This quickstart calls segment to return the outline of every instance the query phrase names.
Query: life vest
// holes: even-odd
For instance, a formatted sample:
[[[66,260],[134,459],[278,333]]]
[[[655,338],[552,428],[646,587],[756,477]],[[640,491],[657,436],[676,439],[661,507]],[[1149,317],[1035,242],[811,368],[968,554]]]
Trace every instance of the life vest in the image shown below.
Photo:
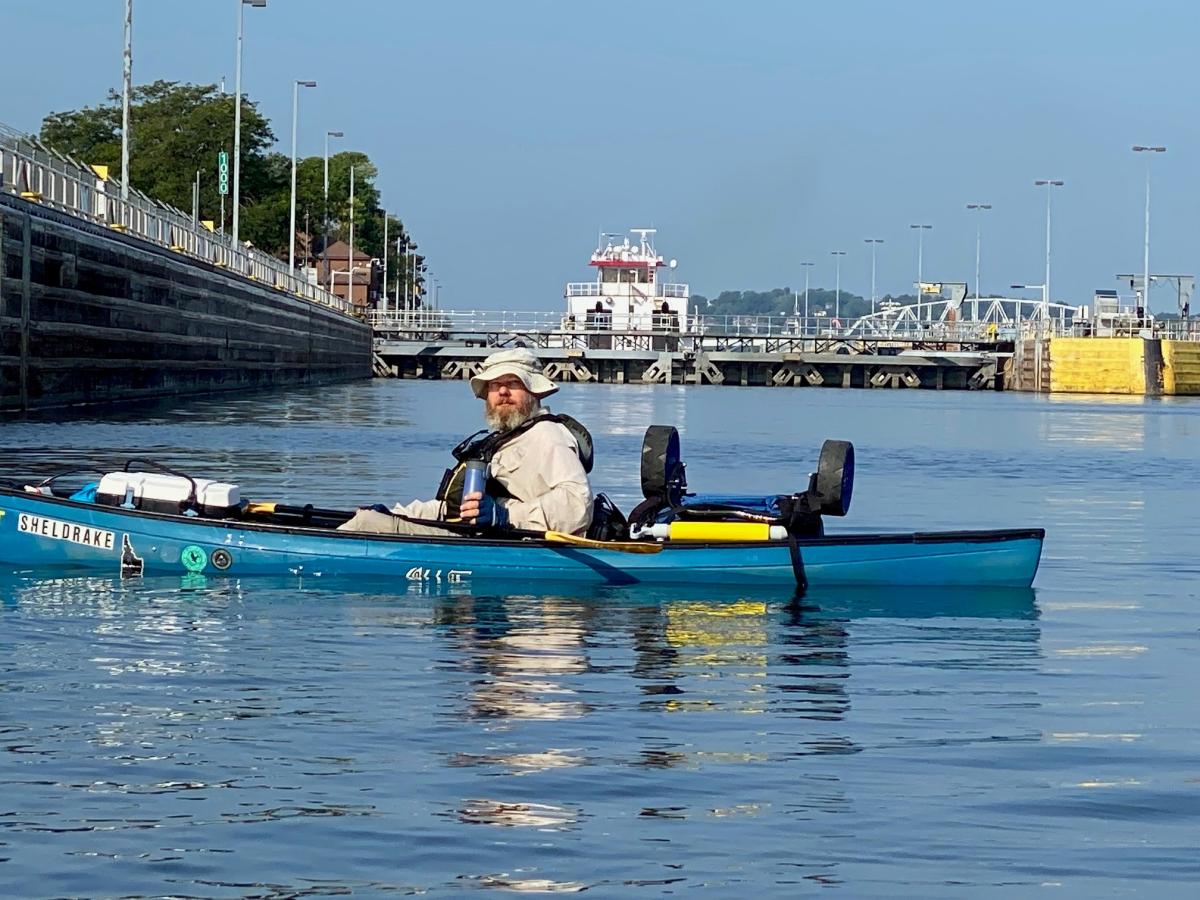
[[[485,429],[468,436],[451,451],[456,463],[445,471],[436,494],[436,500],[445,502],[448,515],[457,515],[457,509],[461,505],[466,463],[471,460],[482,460],[490,464],[492,459],[499,450],[508,443],[542,422],[553,422],[565,426],[575,439],[580,461],[586,473],[590,473],[593,465],[593,443],[591,435],[583,424],[567,414],[546,414],[533,417],[515,428],[504,432],[489,432]],[[497,480],[489,476],[485,491],[487,495],[500,498],[518,499]]]

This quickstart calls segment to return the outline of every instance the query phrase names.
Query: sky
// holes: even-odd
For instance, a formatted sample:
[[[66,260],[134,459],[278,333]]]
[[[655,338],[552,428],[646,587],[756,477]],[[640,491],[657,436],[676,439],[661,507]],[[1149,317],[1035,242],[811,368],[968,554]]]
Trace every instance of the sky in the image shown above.
[[[917,223],[930,224],[923,245],[923,280],[975,282],[976,226],[982,227],[982,291],[1010,293],[1010,284],[1042,284],[1046,265],[1046,193],[1034,179],[1062,179],[1052,198],[1051,299],[1082,305],[1096,289],[1120,289],[1115,274],[1142,271],[1147,157],[1134,144],[1166,145],[1151,161],[1151,270],[1186,275],[1200,268],[1196,47],[1200,8],[1193,0],[972,0],[837,0],[581,2],[569,0],[436,0],[269,0],[266,9],[245,8],[244,92],[271,118],[283,152],[290,152],[292,80],[314,79],[319,87],[302,92],[299,153],[320,156],[327,129],[347,133],[334,147],[365,151],[379,167],[383,205],[406,223],[439,282],[441,306],[462,309],[558,310],[565,282],[593,280],[587,261],[600,233],[654,226],[660,254],[680,261],[674,279],[711,298],[726,290],[804,289],[803,261],[812,261],[811,286],[834,288],[836,250],[841,250],[841,288],[868,297],[872,272],[868,238],[877,238],[877,293],[911,292],[917,273]],[[29,74],[0,98],[0,124],[36,133],[45,114],[96,104],[121,83],[124,0],[0,0],[4,31],[34,39],[5,41],[4,70]],[[134,0],[133,80],[234,84],[237,0]],[[1174,291],[1157,286],[1150,300],[1155,311],[1176,309]],[[969,212],[967,203],[992,204],[986,213]]]

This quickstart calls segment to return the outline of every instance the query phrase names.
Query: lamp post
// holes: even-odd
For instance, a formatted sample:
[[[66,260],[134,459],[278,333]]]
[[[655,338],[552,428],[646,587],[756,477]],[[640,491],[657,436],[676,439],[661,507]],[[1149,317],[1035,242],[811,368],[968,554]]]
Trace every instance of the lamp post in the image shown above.
[[[1150,276],[1149,256],[1150,252],[1150,162],[1153,158],[1152,154],[1147,156],[1146,171],[1145,210],[1144,261],[1144,272],[1142,296],[1143,317],[1150,313],[1149,294],[1151,281]],[[1166,150],[1165,146],[1147,146],[1137,145],[1132,148],[1134,152],[1144,152],[1148,154],[1164,153]]]
[[[322,226],[323,230],[323,254],[325,262],[325,268],[328,281],[331,288],[332,282],[329,275],[329,264],[327,251],[328,245],[328,208],[329,186],[329,137],[342,138],[345,134],[341,131],[327,131],[325,135],[324,154],[324,166],[323,189],[324,197],[323,220]]]
[[[1046,255],[1044,298],[1041,316],[1045,319],[1048,315],[1048,301],[1050,293],[1051,253],[1051,206],[1052,188],[1064,186],[1064,180],[1040,179],[1034,182],[1036,186],[1044,186],[1046,190]]]
[[[133,0],[126,0],[125,7],[123,65],[122,124],[121,155],[121,179],[120,199],[124,202],[128,201],[129,181],[129,152],[132,63],[131,41]],[[124,212],[122,212],[120,221],[124,224]]]
[[[264,8],[268,0],[236,0],[237,10],[237,27],[235,85],[235,118],[233,186],[232,241],[236,246],[239,239],[240,173],[241,86],[244,5],[249,5],[256,8]]]
[[[401,288],[402,282],[403,260],[402,250],[404,239],[403,233],[396,238],[396,275],[395,298],[395,308],[397,312],[403,309],[408,305],[406,296],[404,306],[401,305]]]
[[[355,168],[352,164],[350,168],[349,203],[349,244],[348,267],[348,288],[347,301],[352,308],[354,304],[353,295],[354,253],[354,202],[355,180]]]
[[[386,314],[389,308],[387,297],[388,257],[389,245],[388,240],[389,224],[387,210],[381,210],[384,222],[383,233],[383,244],[382,275],[381,284],[382,298],[381,296],[383,310]]]
[[[920,319],[920,310],[922,303],[924,291],[923,288],[923,235],[926,230],[930,230],[932,226],[928,224],[910,224],[910,229],[916,229],[918,236],[918,259],[917,282],[917,293],[918,305],[917,318]],[[931,310],[928,317],[931,318]]]
[[[981,248],[981,217],[977,215],[976,255],[975,266],[975,299],[973,320],[978,321],[978,316],[980,293],[980,270]],[[979,214],[992,208],[991,204],[975,203],[967,203],[966,209],[975,211]]]
[[[417,278],[418,274],[418,266],[417,255],[415,251],[418,248],[414,245],[409,248],[412,267],[412,304],[414,311],[420,303],[420,292],[418,288]]]
[[[289,251],[289,270],[295,270],[296,216],[296,198],[297,164],[296,154],[298,115],[298,99],[300,87],[315,88],[318,82],[309,80],[294,80],[293,85],[292,149],[291,154],[291,183],[290,206]]]
[[[876,255],[877,245],[884,243],[883,239],[865,239],[863,240],[871,246],[871,310],[872,316],[876,311]]]
[[[810,261],[806,261],[799,264],[804,268],[805,274],[804,309],[804,319],[807,320],[809,316],[809,297],[810,277],[811,269],[815,264]]]
[[[838,319],[840,325],[840,265],[841,257],[846,255],[846,251],[839,250],[831,251],[831,255],[835,256],[836,275],[835,286],[835,318]]]

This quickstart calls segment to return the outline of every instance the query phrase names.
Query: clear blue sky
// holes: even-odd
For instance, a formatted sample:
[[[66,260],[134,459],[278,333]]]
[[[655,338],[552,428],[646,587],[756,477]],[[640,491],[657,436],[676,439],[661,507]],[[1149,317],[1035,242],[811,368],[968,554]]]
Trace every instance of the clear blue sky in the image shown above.
[[[244,90],[263,107],[288,150],[292,78],[316,79],[320,86],[303,96],[301,153],[320,154],[325,129],[346,131],[345,147],[363,150],[379,164],[384,204],[404,218],[442,282],[443,306],[558,310],[564,281],[590,279],[586,261],[599,231],[657,226],[659,251],[680,260],[678,276],[699,293],[804,285],[800,260],[814,260],[813,285],[833,288],[833,249],[844,249],[842,288],[868,294],[871,259],[863,238],[879,237],[878,292],[911,291],[917,256],[912,222],[933,224],[925,243],[925,280],[974,281],[975,224],[964,204],[993,203],[984,221],[983,291],[1044,278],[1044,197],[1035,178],[1064,178],[1054,198],[1052,287],[1056,299],[1087,303],[1094,288],[1116,288],[1115,272],[1142,270],[1145,159],[1132,144],[1165,144],[1169,152],[1154,159],[1152,270],[1188,274],[1200,267],[1197,72],[1198,8],[1193,0],[1005,0],[1001,2],[790,2],[687,0],[599,3],[534,0],[417,3],[406,0],[270,0],[267,9],[246,9]],[[120,83],[123,0],[5,0],[5,72],[27,74],[0,100],[0,122],[35,132],[44,113],[94,104]],[[160,79],[234,84],[235,0],[134,0],[134,77],[140,83]],[[1174,295],[1159,287],[1151,299],[1155,310],[1174,308]]]

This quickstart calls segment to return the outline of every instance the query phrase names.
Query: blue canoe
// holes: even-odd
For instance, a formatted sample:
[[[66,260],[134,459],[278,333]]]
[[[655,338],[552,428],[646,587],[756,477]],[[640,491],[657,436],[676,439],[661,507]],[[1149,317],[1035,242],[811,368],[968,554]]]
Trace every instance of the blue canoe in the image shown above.
[[[617,584],[684,584],[731,585],[743,588],[796,586],[799,573],[810,588],[903,586],[934,587],[1030,587],[1038,567],[1044,534],[1042,529],[829,535],[788,541],[664,542],[659,553],[628,552],[599,545],[579,546],[541,538],[503,539],[470,536],[441,538],[361,534],[279,521],[253,521],[238,517],[219,519],[122,509],[0,486],[0,563],[11,570],[84,568],[109,574],[144,574],[382,576],[414,582],[473,585],[491,580]]]

